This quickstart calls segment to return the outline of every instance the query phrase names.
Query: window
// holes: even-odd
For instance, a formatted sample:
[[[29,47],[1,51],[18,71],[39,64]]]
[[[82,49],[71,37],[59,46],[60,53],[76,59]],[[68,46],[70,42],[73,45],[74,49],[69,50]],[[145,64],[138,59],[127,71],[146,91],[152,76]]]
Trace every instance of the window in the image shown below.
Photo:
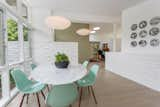
[[[1,74],[0,76],[0,100],[2,97],[2,87],[1,78]],[[0,70],[0,72],[1,72],[1,71]]]
[[[26,5],[24,4],[22,4],[22,12],[20,13],[24,13],[22,15],[23,18],[28,19],[28,9]]]
[[[20,61],[20,45],[18,33],[18,25],[17,21],[13,20],[15,19],[9,18],[7,20],[7,27],[8,41],[8,62],[9,64],[12,63]]]
[[[9,74],[10,82],[10,89],[11,91],[14,87],[15,89],[15,82],[12,76],[11,75],[11,71],[13,68],[9,70]]]
[[[30,47],[29,36],[30,32],[29,28],[24,25],[23,26],[23,32],[24,46],[24,55],[25,59],[30,58],[31,57],[30,52]]]
[[[30,28],[26,19],[25,21],[21,16],[21,18],[16,16],[17,13],[15,13],[16,11],[9,9],[4,6],[0,7],[0,107],[3,105],[4,107],[7,100],[8,102],[12,97],[13,99],[14,95],[19,91],[15,88],[15,83],[10,73],[13,68],[19,68],[26,72],[26,66],[31,66],[29,65],[31,62],[30,39],[30,35],[31,31],[29,30]],[[6,2],[13,2],[17,0],[15,0],[6,0]],[[1,8],[4,8],[5,11],[1,10]],[[14,7],[16,5],[10,5]],[[27,17],[27,13],[25,16]]]
[[[8,6],[12,7],[10,8],[16,10],[17,8],[17,0],[5,0],[6,4],[8,4]]]
[[[4,22],[3,19],[3,12],[4,11],[0,10],[0,66],[5,64],[5,52],[4,39],[4,35],[3,22]]]
[[[0,8],[0,66],[3,66],[5,63],[5,52],[4,41],[4,37],[3,24],[4,26],[3,21],[3,12]],[[2,97],[2,89],[1,78],[1,74],[0,76],[0,100]],[[1,72],[1,71],[0,70],[0,72]]]

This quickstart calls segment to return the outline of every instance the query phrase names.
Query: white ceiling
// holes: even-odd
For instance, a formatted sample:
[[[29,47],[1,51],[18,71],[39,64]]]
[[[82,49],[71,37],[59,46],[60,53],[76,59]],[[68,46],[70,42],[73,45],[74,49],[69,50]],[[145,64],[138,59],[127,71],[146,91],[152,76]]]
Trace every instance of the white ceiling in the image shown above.
[[[92,15],[96,16],[111,17],[116,18],[120,18],[122,10],[123,10],[130,7],[147,0],[27,0],[31,2],[31,6],[35,7],[36,8],[50,8],[57,12],[57,11],[63,13],[69,12],[73,14],[73,13],[78,14],[83,14],[92,16]]]

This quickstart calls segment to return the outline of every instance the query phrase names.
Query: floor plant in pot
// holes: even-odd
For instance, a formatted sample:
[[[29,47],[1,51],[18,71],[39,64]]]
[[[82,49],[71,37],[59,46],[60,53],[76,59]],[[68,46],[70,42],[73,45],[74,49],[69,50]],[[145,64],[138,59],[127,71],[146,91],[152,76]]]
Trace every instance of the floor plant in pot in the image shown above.
[[[55,56],[55,66],[58,68],[67,68],[69,64],[69,60],[68,56],[64,53],[62,53],[58,52]]]

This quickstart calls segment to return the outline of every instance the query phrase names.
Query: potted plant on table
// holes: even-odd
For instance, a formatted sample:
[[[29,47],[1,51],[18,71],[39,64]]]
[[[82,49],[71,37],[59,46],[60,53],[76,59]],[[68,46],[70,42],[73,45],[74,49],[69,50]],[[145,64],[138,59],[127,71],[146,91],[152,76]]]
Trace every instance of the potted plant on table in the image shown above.
[[[55,66],[58,68],[67,68],[69,64],[69,59],[67,55],[63,53],[58,52],[55,56]]]

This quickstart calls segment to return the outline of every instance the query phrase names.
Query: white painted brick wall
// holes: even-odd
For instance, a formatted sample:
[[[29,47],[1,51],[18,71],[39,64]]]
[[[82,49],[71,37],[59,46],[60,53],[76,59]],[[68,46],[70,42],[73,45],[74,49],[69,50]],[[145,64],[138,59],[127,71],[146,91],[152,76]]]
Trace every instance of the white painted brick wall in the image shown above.
[[[20,60],[20,46],[19,42],[15,41],[9,41],[8,44],[8,59],[9,63],[16,62]],[[28,42],[24,42],[24,48],[25,58],[29,58],[30,54],[29,56],[29,43]]]

